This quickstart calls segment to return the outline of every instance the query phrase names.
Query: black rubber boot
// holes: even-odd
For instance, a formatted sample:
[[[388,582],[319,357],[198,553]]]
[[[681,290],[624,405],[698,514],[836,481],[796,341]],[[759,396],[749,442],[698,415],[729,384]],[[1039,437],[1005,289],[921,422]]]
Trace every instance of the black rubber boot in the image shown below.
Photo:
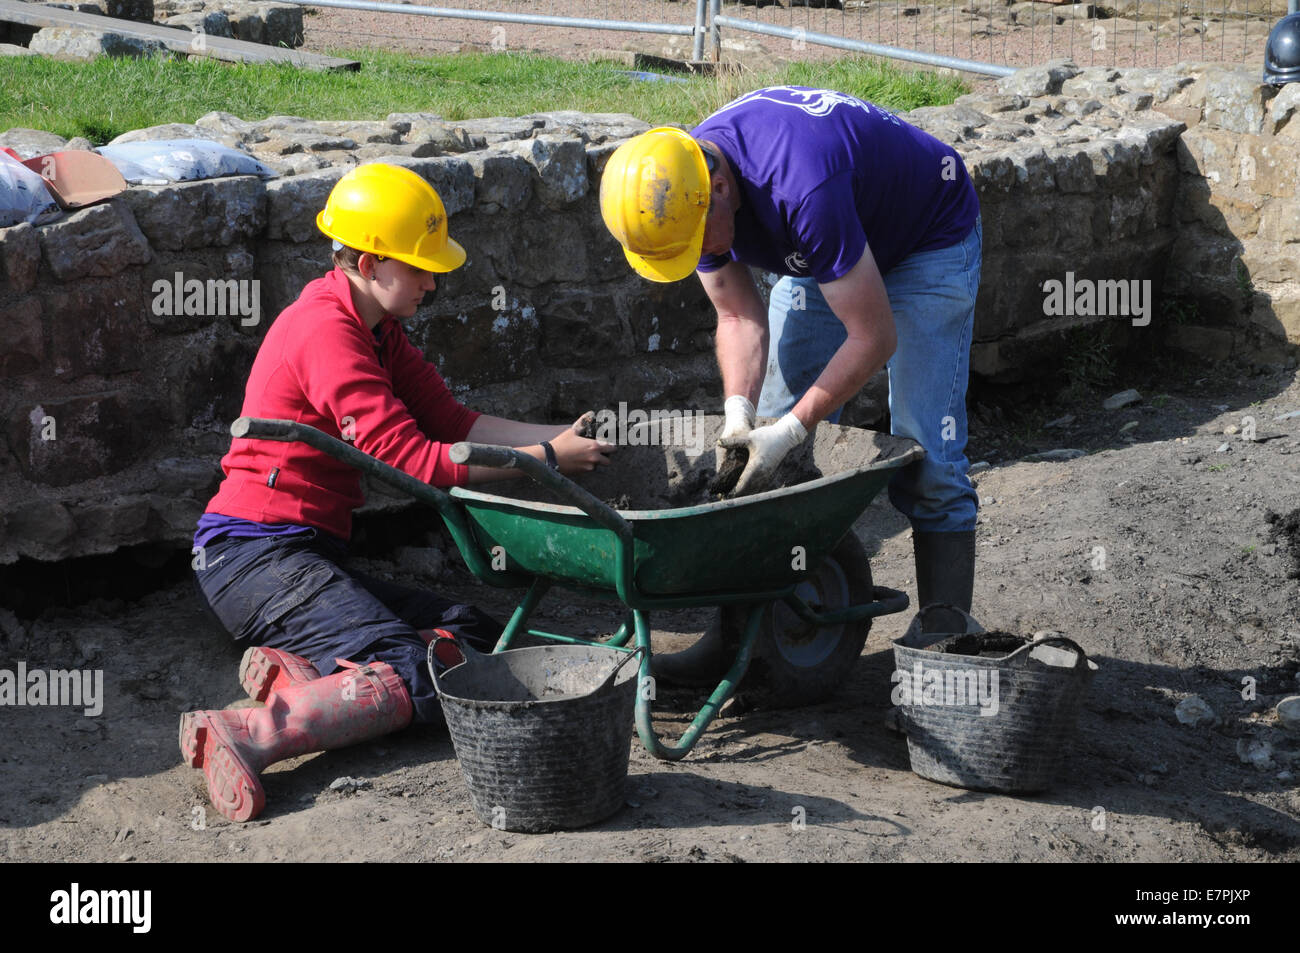
[[[739,645],[738,640],[724,636],[720,610],[712,625],[695,643],[685,650],[666,655],[654,654],[651,658],[651,672],[654,677],[667,683],[683,686],[716,686],[734,661]]]
[[[954,606],[970,613],[973,588],[975,551],[975,531],[961,532],[913,532],[913,543],[918,596],[916,610],[937,603]],[[925,615],[923,619],[923,632],[965,632],[964,621],[956,613],[936,610]]]

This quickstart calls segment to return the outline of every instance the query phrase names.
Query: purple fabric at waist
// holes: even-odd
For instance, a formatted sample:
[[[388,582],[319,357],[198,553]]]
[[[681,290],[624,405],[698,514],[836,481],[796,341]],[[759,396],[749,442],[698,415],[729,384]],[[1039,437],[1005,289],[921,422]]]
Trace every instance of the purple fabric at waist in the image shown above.
[[[198,521],[194,542],[195,547],[204,547],[220,537],[247,538],[258,538],[294,535],[313,532],[325,532],[312,527],[295,524],[265,524],[214,513],[203,513]]]

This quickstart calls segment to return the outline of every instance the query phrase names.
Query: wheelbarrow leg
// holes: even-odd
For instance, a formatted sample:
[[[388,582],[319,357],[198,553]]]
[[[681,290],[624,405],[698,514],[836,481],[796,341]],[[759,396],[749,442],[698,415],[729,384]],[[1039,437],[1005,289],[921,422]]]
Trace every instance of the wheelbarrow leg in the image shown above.
[[[626,618],[619,628],[604,644],[613,647],[624,647],[633,636],[635,629],[635,622],[633,616],[633,610],[629,610]]]
[[[633,612],[637,645],[644,650],[641,659],[635,712],[637,732],[645,748],[653,755],[662,760],[677,761],[685,757],[693,748],[701,734],[715,718],[728,699],[732,696],[748,668],[754,644],[756,640],[765,603],[759,603],[751,607],[738,653],[732,665],[676,745],[662,743],[654,730],[651,717],[651,704],[654,682],[650,675],[650,629],[645,614],[638,610]]]
[[[550,587],[552,582],[541,577],[535,577],[523,600],[515,610],[494,648],[493,655],[507,650],[519,632],[526,631],[528,619]]]

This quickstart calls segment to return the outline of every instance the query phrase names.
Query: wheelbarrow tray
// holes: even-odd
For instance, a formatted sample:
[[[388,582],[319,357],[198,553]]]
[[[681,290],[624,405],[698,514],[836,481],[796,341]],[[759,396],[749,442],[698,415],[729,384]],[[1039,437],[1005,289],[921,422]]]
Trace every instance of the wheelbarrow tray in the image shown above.
[[[633,529],[634,579],[638,592],[648,596],[698,595],[745,590],[774,589],[794,584],[808,566],[816,566],[835,546],[890,478],[895,467],[885,466],[833,476],[751,497],[668,510],[618,510]],[[616,562],[621,540],[573,506],[519,500],[455,487],[451,495],[461,501],[480,544],[489,552],[500,545],[510,568],[582,588],[616,592],[618,580]]]

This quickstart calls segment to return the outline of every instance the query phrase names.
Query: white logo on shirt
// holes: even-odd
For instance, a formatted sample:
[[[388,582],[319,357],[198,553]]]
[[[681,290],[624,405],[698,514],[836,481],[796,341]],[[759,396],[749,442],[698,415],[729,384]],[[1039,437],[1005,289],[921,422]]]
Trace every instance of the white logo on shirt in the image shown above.
[[[899,120],[887,111],[867,102],[837,91],[821,89],[804,89],[788,86],[778,86],[759,90],[741,97],[720,109],[719,113],[757,99],[800,109],[810,115],[820,117],[828,115],[840,104],[858,108],[897,124]]]
[[[798,252],[793,252],[785,258],[785,263],[788,269],[793,272],[805,272],[808,268],[808,264],[805,258]]]

